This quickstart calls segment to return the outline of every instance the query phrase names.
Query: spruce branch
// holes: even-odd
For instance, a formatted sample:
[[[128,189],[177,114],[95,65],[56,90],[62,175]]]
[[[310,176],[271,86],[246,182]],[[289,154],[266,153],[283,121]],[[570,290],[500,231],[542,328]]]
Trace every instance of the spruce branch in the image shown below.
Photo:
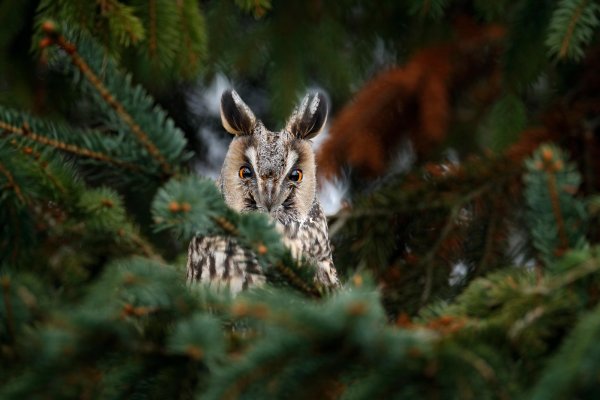
[[[570,59],[578,60],[582,58],[584,54],[584,46],[588,44],[594,36],[594,32],[600,27],[600,5],[594,0],[562,0],[558,5],[553,13],[547,38],[546,43],[550,50],[551,54],[556,56],[561,59],[572,58]]]
[[[548,294],[567,287],[570,286],[586,277],[587,277],[600,271],[600,263],[597,257],[594,257],[570,268],[564,273],[551,279],[542,285],[538,285],[534,291],[545,294]]]
[[[51,165],[41,152],[37,151],[31,147],[27,146],[22,149],[22,153],[31,157],[34,161],[38,167],[38,170],[42,171],[44,175],[60,193],[60,195],[67,196],[68,192],[63,182],[51,172],[49,166]],[[10,142],[16,149],[18,146],[17,141],[11,140]]]
[[[157,25],[156,18],[157,20],[156,12],[156,0],[148,0],[148,21],[149,29],[148,48],[150,57],[152,58],[156,57],[157,50],[158,46],[157,41]]]
[[[547,179],[548,191],[553,212],[557,225],[558,234],[560,242],[560,247],[557,248],[558,255],[562,252],[567,249],[569,245],[567,235],[565,229],[565,225],[561,209],[558,189],[557,186],[556,177],[553,170],[551,169],[545,171]]]
[[[125,238],[129,240],[141,250],[143,255],[149,259],[157,261],[162,264],[166,264],[166,262],[162,256],[154,250],[154,248],[141,236],[137,232],[124,229],[119,229],[118,234]]]
[[[484,125],[489,134],[484,136],[483,144],[496,151],[502,151],[517,140],[527,123],[527,111],[524,103],[520,97],[514,94],[506,94],[494,104],[487,118],[488,119]]]
[[[131,131],[152,157],[157,160],[166,176],[171,176],[173,173],[171,165],[167,162],[163,155],[125,108],[112,94],[77,51],[77,47],[74,43],[67,41],[65,37],[57,32],[53,24],[47,23],[44,30],[50,39],[63,50],[70,57],[73,64],[85,77],[102,98],[129,127]]]
[[[571,19],[567,27],[565,35],[561,43],[561,46],[558,54],[560,58],[565,58],[568,52],[568,49],[572,39],[575,27],[580,19],[584,9],[589,1],[590,0],[583,0],[575,9],[574,13],[572,14]]]
[[[499,380],[493,368],[486,360],[475,353],[466,349],[462,349],[457,355],[460,357],[476,370],[483,379],[491,384],[497,391],[498,396],[502,400],[508,400],[511,398]]]
[[[252,12],[255,18],[260,18],[264,16],[272,7],[271,0],[235,0],[236,5],[241,9],[246,12]]]
[[[458,203],[453,206],[448,215],[446,222],[434,244],[422,259],[421,263],[425,268],[425,282],[420,304],[425,305],[429,299],[431,292],[433,282],[434,258],[441,246],[453,229],[456,219],[463,205],[462,203]]]
[[[141,18],[148,32],[148,36],[143,49],[145,58],[154,71],[162,71],[167,72],[174,69],[184,69],[188,66],[181,65],[177,65],[176,61],[179,52],[184,52],[181,43],[182,36],[188,32],[182,30],[181,21],[178,17],[178,9],[184,2],[184,0],[176,2],[165,0],[135,0]],[[198,3],[196,3],[196,10],[188,9],[186,10],[198,14]]]
[[[214,216],[216,217],[212,217],[212,219],[223,231],[232,236],[238,236],[239,234],[239,229],[237,229],[233,223],[223,216]]]
[[[237,377],[229,383],[224,392],[219,398],[229,400],[235,400],[240,398],[240,394],[249,386],[254,382],[271,374],[278,370],[284,365],[286,354],[282,354],[279,358],[273,358],[265,361],[258,367],[254,369],[245,371],[244,375]]]
[[[20,127],[0,120],[0,131],[11,134],[15,134],[19,136],[50,147],[85,158],[89,158],[111,164],[117,167],[132,171],[139,172],[140,168],[136,165],[125,162],[111,157],[105,154],[67,143],[41,135],[33,131],[26,122]]]
[[[125,4],[117,0],[98,0],[85,2],[69,1],[41,0],[37,8],[36,26],[40,27],[50,19],[65,23],[71,26],[76,26],[80,29],[101,38],[104,46],[115,56],[126,47],[140,43],[145,38],[145,31],[139,18],[135,15],[137,11],[135,7]]]
[[[547,400],[579,397],[575,394],[595,397],[597,390],[597,372],[599,367],[598,360],[598,337],[600,333],[600,307],[596,306],[594,309],[584,314],[565,339],[556,353],[550,359],[540,378],[534,386],[529,398],[536,400]]]
[[[444,15],[445,9],[448,5],[448,0],[411,0],[409,6],[409,12],[413,15],[423,17],[429,17],[433,19],[439,19]]]
[[[142,238],[127,214],[121,198],[118,194],[107,188],[85,190],[78,200],[77,205],[79,209],[85,216],[85,232],[89,231],[95,236],[107,236],[111,238],[121,238],[130,244],[141,250],[142,254],[152,260],[165,264],[165,260],[150,246],[146,240]]]
[[[302,292],[314,298],[322,298],[322,293],[313,286],[309,286],[295,271],[288,267],[282,262],[279,261],[274,263],[275,267],[284,278],[294,287],[298,289]]]
[[[144,39],[144,30],[140,20],[135,16],[133,7],[127,6],[116,0],[100,0],[99,9],[102,16],[107,19],[110,32],[115,35],[118,42],[125,46],[136,43]]]
[[[581,181],[581,176],[573,164],[569,162],[563,152],[555,146],[544,143],[531,157],[525,161],[526,173],[523,178],[526,185],[524,192],[528,208],[528,224],[534,247],[539,253],[544,264],[549,265],[556,256],[561,254],[570,248],[579,248],[586,245],[585,230],[587,215],[584,204],[575,195]]]
[[[519,90],[534,82],[548,65],[548,59],[544,44],[551,18],[556,2],[551,0],[524,0],[517,3],[510,18],[506,46],[502,61],[503,67],[503,76],[509,88]],[[485,3],[497,3],[497,1],[491,2],[486,0]]]
[[[194,0],[183,0],[177,3],[180,32],[180,44],[181,50],[177,52],[175,62],[177,63],[180,70],[186,77],[194,78],[207,55],[207,46],[206,21],[203,14],[199,10],[198,2]]]
[[[19,186],[16,182],[13,176],[9,170],[5,166],[0,163],[0,172],[5,176],[7,180],[7,184],[2,189],[12,189],[19,200],[25,205],[26,201]]]

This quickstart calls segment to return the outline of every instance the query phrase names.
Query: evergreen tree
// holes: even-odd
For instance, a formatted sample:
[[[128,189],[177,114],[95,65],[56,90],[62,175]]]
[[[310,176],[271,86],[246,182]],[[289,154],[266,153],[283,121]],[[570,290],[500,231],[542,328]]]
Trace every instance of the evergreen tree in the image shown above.
[[[438,1],[236,2],[34,0],[0,4],[0,266],[0,398],[357,398],[557,398],[594,398],[599,395],[600,266],[598,129],[600,5],[594,0]],[[273,122],[288,113],[300,90],[317,83],[331,93],[333,123],[317,157],[323,176],[348,182],[348,203],[329,220],[336,264],[343,276],[344,287],[329,293],[314,283],[312,265],[298,265],[265,215],[238,214],[227,208],[213,182],[193,172],[209,145],[196,137],[195,130],[216,121],[189,113],[190,86],[204,88],[216,74],[226,74],[268,109]],[[257,255],[269,283],[233,297],[184,282],[187,244],[194,234],[229,235]],[[265,89],[273,103],[264,105]]]

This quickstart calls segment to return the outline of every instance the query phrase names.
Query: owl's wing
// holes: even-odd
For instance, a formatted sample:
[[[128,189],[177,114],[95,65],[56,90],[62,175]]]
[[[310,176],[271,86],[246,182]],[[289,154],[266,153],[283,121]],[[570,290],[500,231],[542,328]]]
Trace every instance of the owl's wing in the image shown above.
[[[187,284],[201,282],[218,290],[225,290],[235,294],[253,285],[261,285],[266,281],[254,254],[238,245],[234,238],[219,236],[205,236],[203,237],[194,237],[190,243],[188,250],[187,273]]]
[[[338,287],[340,284],[332,258],[332,251],[329,243],[327,221],[323,212],[319,204],[316,201],[311,210],[307,219],[301,225],[290,224],[282,229],[284,243],[291,251],[293,256],[297,258],[304,257],[315,264],[317,268],[315,280],[327,287]]]

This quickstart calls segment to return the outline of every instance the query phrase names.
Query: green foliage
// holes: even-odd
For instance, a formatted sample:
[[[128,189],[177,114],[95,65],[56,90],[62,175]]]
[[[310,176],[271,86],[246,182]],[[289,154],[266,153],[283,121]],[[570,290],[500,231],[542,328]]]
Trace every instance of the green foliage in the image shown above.
[[[246,12],[252,12],[255,18],[259,18],[263,16],[267,12],[271,9],[272,5],[271,4],[271,0],[235,0],[236,5],[241,9]]]
[[[594,397],[598,392],[599,388],[595,372],[599,370],[600,350],[597,345],[600,334],[600,320],[598,306],[594,310],[584,315],[570,334],[564,341],[556,355],[551,360],[539,382],[535,387],[531,399],[559,399],[575,395],[581,398],[587,398]]]
[[[592,204],[577,193],[583,177],[558,146],[541,147],[525,164],[513,147],[526,123],[545,119],[531,110],[551,100],[572,104],[558,83],[563,73],[548,63],[543,41],[563,41],[571,29],[567,57],[576,58],[593,40],[598,8],[595,2],[508,1],[463,3],[446,1],[316,2],[225,1],[221,2],[171,1],[61,1],[39,3],[37,25],[52,16],[60,29],[45,25],[46,39],[37,72],[44,82],[56,80],[69,110],[25,111],[0,105],[0,398],[157,398],[450,398],[508,399],[530,394],[535,398],[593,397],[597,396],[600,254],[584,204]],[[448,88],[450,130],[468,134],[487,122],[491,145],[508,152],[485,156],[467,153],[468,146],[442,147],[458,157],[451,163],[417,155],[408,172],[365,183],[348,172],[354,188],[352,202],[330,221],[337,264],[348,282],[330,294],[314,283],[314,267],[292,257],[271,220],[258,213],[239,214],[227,208],[214,183],[188,173],[185,135],[138,82],[153,79],[154,88],[196,76],[201,71],[225,73],[242,86],[270,88],[274,115],[283,119],[307,85],[318,84],[332,91],[332,117],[358,84],[388,63],[442,67],[434,62],[410,64],[413,55],[447,42],[450,31],[460,37],[482,19],[507,24],[503,66],[491,66],[490,81],[472,83],[472,64],[464,72],[460,60]],[[232,297],[200,285],[186,285],[182,267],[188,242],[193,235],[224,235],[255,254],[269,283]],[[7,25],[0,38],[1,67],[10,62],[27,6],[1,4],[0,20]],[[394,124],[400,136],[411,129],[412,100],[397,103],[404,113]],[[524,89],[543,74],[551,89],[542,94]],[[486,44],[476,56],[493,60],[497,53]],[[13,88],[13,75],[0,74],[0,88]],[[585,194],[595,194],[594,181],[588,177]],[[562,136],[575,141],[580,125]],[[531,268],[532,259],[543,261],[544,268]],[[466,87],[467,100],[453,98]]]
[[[79,62],[76,66],[67,60],[68,55],[59,50],[52,52],[52,65],[72,76],[86,101],[92,101],[95,117],[107,127],[102,131],[77,128],[64,124],[33,117],[26,113],[0,107],[0,120],[4,132],[0,146],[0,177],[3,187],[10,189],[2,192],[2,210],[0,214],[3,232],[9,240],[2,242],[0,259],[11,257],[14,261],[21,260],[39,236],[49,232],[67,238],[88,241],[94,234],[115,240],[128,247],[139,247],[143,241],[134,225],[125,216],[121,201],[114,193],[106,191],[94,192],[86,190],[80,176],[88,182],[97,182],[102,180],[121,187],[130,185],[150,187],[159,184],[166,174],[174,174],[189,154],[183,151],[186,141],[181,132],[140,86],[132,85],[130,76],[121,73],[112,59],[106,59],[105,53],[84,34],[78,35],[71,32],[64,41],[76,38]],[[84,251],[72,260],[82,257],[74,265],[83,260],[97,259],[98,253],[90,259],[90,254]],[[67,246],[58,246],[66,257],[72,257],[74,250]],[[87,230],[81,231],[76,221],[79,217],[86,221]],[[145,255],[154,256],[153,252],[143,245]],[[70,161],[56,154],[57,150],[63,153]],[[47,219],[53,222],[48,224],[39,222]],[[122,170],[128,173],[114,173]]]
[[[37,9],[38,25],[49,19],[76,24],[79,28],[91,34],[100,31],[104,33],[104,43],[115,53],[122,47],[127,47],[144,39],[145,31],[141,21],[135,14],[135,7],[124,4],[117,0],[104,1],[100,4],[91,1],[87,2],[76,2],[68,0],[53,1],[49,0],[42,0]]]
[[[0,141],[0,213],[0,223],[3,239],[0,243],[0,262],[10,260],[15,263],[25,255],[23,251],[36,243],[36,231],[39,226],[39,219],[44,218],[54,202],[66,200],[71,202],[76,199],[81,187],[71,166],[63,160],[48,151],[23,145],[13,139]]]
[[[66,59],[71,56],[56,48],[52,54],[55,68],[64,68],[73,78],[75,84],[88,99],[93,101],[107,128],[115,130],[120,134],[116,135],[120,142],[114,145],[126,160],[145,165],[146,174],[160,175],[170,171],[188,156],[184,151],[186,141],[182,133],[140,85],[133,85],[131,76],[122,73],[112,58],[108,58],[99,46],[85,34],[79,35],[65,29],[65,40],[77,42],[77,49],[86,62],[84,66],[73,64]],[[94,77],[100,78],[99,83]]]
[[[542,145],[526,163],[527,172],[524,176],[525,188],[525,197],[528,207],[528,223],[534,246],[545,264],[549,265],[556,256],[569,248],[580,248],[586,245],[585,235],[586,229],[585,223],[587,217],[584,203],[574,195],[580,185],[581,177],[574,164],[568,162],[563,152],[555,146],[549,145]]]
[[[196,1],[188,0],[177,2],[160,0],[123,2],[116,0],[96,2],[85,2],[70,0],[51,1],[43,0],[38,6],[36,19],[38,28],[46,20],[51,19],[82,30],[99,39],[102,45],[113,56],[127,60],[131,68],[138,72],[149,83],[157,84],[155,77],[164,77],[172,81],[182,78],[191,79],[200,71],[206,55],[206,33],[203,15]],[[134,53],[143,57],[131,57],[132,49]]]
[[[600,5],[594,0],[561,0],[557,7],[553,13],[546,42],[551,54],[559,58],[579,60],[583,58],[585,46],[591,42],[596,30],[600,25]]]
[[[210,228],[213,224],[213,218],[223,214],[227,208],[214,182],[189,176],[181,180],[171,180],[157,192],[152,205],[152,209],[155,225],[157,231],[169,229],[179,238],[188,242],[195,234],[206,235],[211,233]]]
[[[167,346],[168,350],[173,354],[177,354],[187,356],[205,362],[213,368],[215,368],[225,352],[225,346],[221,323],[219,320],[203,312],[198,312],[181,321],[176,325],[168,341]]]
[[[382,281],[387,311],[393,315],[404,313],[414,314],[432,299],[449,299],[461,284],[452,287],[447,273],[460,263],[466,268],[463,283],[513,262],[505,251],[504,245],[508,227],[517,218],[513,212],[519,212],[522,199],[512,196],[509,189],[520,177],[521,171],[504,158],[492,156],[472,159],[460,165],[446,164],[429,172],[426,168],[416,169],[405,175],[396,176],[384,181],[372,192],[354,199],[352,208],[341,211],[331,224],[337,265],[351,265],[349,276],[356,269],[373,271]],[[500,246],[488,244],[496,237],[502,237]]]
[[[207,42],[206,23],[204,15],[200,10],[197,1],[193,0],[185,0],[178,5],[178,14],[179,20],[177,24],[179,35],[179,41],[178,48],[175,53],[173,64],[182,76],[189,79],[195,78],[199,71],[205,68],[205,64],[207,56]]]
[[[492,21],[498,19],[505,19],[507,10],[511,2],[508,0],[499,0],[495,1],[479,0],[474,0],[473,5],[477,13],[483,17],[486,21]]]
[[[513,11],[507,37],[507,43],[503,61],[504,67],[504,78],[509,88],[519,89],[535,81],[548,63],[544,46],[550,19],[556,2],[549,0],[525,0],[518,3]]]
[[[147,34],[147,40],[143,47],[143,53],[145,58],[152,64],[162,68],[167,69],[175,59],[175,55],[178,50],[178,37],[180,32],[178,28],[178,11],[176,2],[165,0],[152,0],[149,2],[144,2],[140,1],[135,4],[140,11]]]
[[[425,17],[429,17],[433,19],[437,19],[441,18],[444,14],[445,10],[448,6],[448,0],[415,0],[410,2],[409,7],[409,11],[411,15]]]
[[[502,151],[517,140],[519,135],[526,125],[527,121],[527,111],[523,102],[518,96],[511,94],[507,94],[496,102],[492,108],[487,122],[489,133],[488,138],[485,138],[483,144],[496,151]]]
[[[90,190],[83,193],[78,202],[78,208],[90,218],[86,221],[87,228],[99,233],[116,226],[122,226],[126,221],[125,211],[120,197],[112,190],[105,188]]]
[[[0,368],[10,384],[1,386],[2,398],[36,398],[47,392],[70,398],[84,391],[95,396],[128,396],[155,397],[180,390],[204,398],[240,397],[245,398],[278,398],[293,393],[294,399],[325,393],[344,398],[372,398],[392,396],[432,396],[438,392],[454,398],[469,393],[485,398],[512,397],[518,393],[517,381],[538,381],[544,386],[543,358],[580,313],[585,315],[586,299],[569,292],[573,284],[600,274],[597,249],[582,255],[587,261],[539,283],[528,271],[506,271],[475,281],[453,305],[422,315],[422,324],[400,328],[387,325],[378,296],[370,285],[355,279],[358,284],[321,302],[310,302],[290,292],[270,288],[246,292],[233,301],[199,286],[191,291],[184,288],[180,273],[174,268],[140,258],[126,259],[111,263],[74,309],[41,302],[45,288],[24,276],[2,277],[2,286],[7,294],[0,299],[0,314],[6,322],[6,299],[10,297],[11,323],[16,327],[35,326],[41,317],[48,321],[22,335],[11,334],[7,324],[0,325],[1,335],[17,353],[4,353],[3,357],[20,357],[27,369],[8,369],[5,362]],[[559,365],[581,365],[580,372],[586,374],[585,364],[577,364],[580,355],[593,362],[595,353],[585,350],[594,344],[596,311],[572,331],[573,339],[568,339],[547,372],[550,376]],[[555,390],[565,390],[559,383],[572,380],[569,373],[556,381]],[[49,306],[55,311],[48,316],[44,312]],[[518,379],[507,386],[506,379]],[[231,332],[230,323],[239,326]]]

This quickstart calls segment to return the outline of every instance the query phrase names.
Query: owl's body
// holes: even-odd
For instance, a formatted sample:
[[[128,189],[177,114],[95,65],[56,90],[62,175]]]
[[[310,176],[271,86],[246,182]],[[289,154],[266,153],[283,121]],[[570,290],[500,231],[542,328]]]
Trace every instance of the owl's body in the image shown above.
[[[296,258],[303,257],[317,266],[316,280],[326,286],[333,287],[339,284],[330,249],[326,219],[316,196],[316,169],[313,152],[309,140],[321,131],[327,117],[327,106],[322,95],[307,96],[288,121],[284,130],[277,132],[268,131],[234,91],[226,91],[221,98],[221,119],[226,130],[235,135],[228,150],[217,184],[227,204],[238,212],[264,212],[274,220],[285,244]],[[203,282],[218,288],[226,288],[234,294],[250,286],[263,284],[265,279],[255,255],[239,246],[233,238],[220,237],[195,237],[190,244],[188,253],[187,276],[188,282]]]

